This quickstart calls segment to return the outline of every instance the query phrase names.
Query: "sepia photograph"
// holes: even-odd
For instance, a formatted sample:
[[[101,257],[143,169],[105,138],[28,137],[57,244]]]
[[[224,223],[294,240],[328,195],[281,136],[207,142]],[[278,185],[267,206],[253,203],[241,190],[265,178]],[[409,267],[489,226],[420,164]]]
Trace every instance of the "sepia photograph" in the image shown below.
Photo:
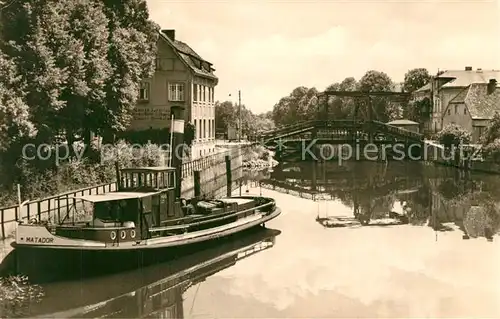
[[[500,107],[500,0],[0,0],[0,318],[166,318],[177,319],[324,318],[500,318]]]

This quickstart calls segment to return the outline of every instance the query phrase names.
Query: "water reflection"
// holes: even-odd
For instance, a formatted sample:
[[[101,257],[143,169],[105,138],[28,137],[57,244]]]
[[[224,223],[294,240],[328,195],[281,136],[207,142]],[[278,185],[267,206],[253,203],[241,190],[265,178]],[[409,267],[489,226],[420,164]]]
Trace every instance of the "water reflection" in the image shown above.
[[[484,237],[491,242],[500,229],[500,181],[497,176],[470,173],[446,167],[430,165],[416,162],[390,162],[386,163],[366,162],[346,162],[339,165],[335,162],[291,162],[280,164],[263,183],[269,187],[318,201],[325,200],[337,200],[352,211],[352,216],[317,216],[316,221],[325,227],[338,227],[385,226],[407,224],[431,227],[434,231],[462,231],[464,239]]]
[[[273,247],[276,238],[281,232],[271,229],[259,229],[242,237],[233,237],[216,247],[166,263],[156,265],[131,272],[73,282],[61,282],[43,285],[45,296],[41,303],[29,305],[30,316],[61,318],[77,317],[82,318],[108,317],[119,318],[184,318],[184,307],[183,294],[189,289],[198,289],[206,278],[216,273],[234,265],[241,260]]]

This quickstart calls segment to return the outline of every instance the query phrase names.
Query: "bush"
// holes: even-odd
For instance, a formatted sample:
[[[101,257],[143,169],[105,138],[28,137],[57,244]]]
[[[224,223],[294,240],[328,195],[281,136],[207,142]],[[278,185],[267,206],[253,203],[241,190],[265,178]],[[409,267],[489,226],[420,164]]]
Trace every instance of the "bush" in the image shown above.
[[[10,277],[0,278],[0,318],[19,317],[26,317],[29,313],[29,306],[35,302],[38,302],[43,295],[43,291],[40,286],[30,284],[25,276],[8,276]]]
[[[457,146],[463,144],[469,144],[471,141],[471,133],[466,130],[462,127],[455,124],[450,124],[445,127],[439,132],[437,133],[436,137],[439,142],[446,147]]]
[[[492,142],[488,144],[483,146],[482,150],[484,157],[496,163],[500,163],[500,138],[497,138]]]
[[[486,130],[482,135],[480,139],[481,144],[486,145],[492,143],[496,140],[500,138],[500,114],[496,111]]]

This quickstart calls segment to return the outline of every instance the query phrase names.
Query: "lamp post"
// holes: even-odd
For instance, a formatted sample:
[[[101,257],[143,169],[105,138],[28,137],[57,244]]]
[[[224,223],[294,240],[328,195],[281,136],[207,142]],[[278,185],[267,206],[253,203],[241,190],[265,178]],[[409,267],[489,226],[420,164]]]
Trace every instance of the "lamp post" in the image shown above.
[[[241,90],[238,90],[238,142],[241,142],[242,130],[241,111]],[[233,103],[233,100],[232,102],[234,106],[237,103]],[[231,96],[233,95],[229,94],[230,97],[233,97]]]

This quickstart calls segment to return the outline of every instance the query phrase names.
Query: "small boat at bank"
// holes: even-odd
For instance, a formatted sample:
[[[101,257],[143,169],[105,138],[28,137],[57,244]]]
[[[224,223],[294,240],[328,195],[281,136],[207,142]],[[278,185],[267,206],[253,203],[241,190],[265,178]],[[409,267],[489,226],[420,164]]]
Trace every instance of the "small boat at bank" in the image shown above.
[[[99,252],[101,256],[106,253],[125,251],[142,251],[185,246],[231,235],[256,226],[262,225],[281,214],[281,210],[277,207],[274,199],[260,196],[238,196],[219,199],[194,198],[188,199],[176,197],[176,169],[171,167],[122,168],[118,173],[118,187],[117,191],[102,194],[77,196],[68,200],[70,204],[63,219],[57,223],[48,223],[34,220],[27,222],[18,222],[16,234],[16,239],[13,245],[17,250],[45,253],[51,251]]]

